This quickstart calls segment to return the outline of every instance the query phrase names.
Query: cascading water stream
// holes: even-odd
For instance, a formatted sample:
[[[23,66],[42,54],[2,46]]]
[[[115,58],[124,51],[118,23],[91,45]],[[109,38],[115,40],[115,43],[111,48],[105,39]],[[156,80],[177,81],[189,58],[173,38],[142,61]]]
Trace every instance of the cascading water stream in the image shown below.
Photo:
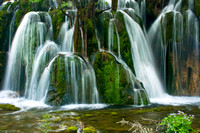
[[[19,9],[15,9],[17,10],[15,11],[11,21],[9,32],[9,49],[10,49],[12,42],[13,36],[14,32],[13,34],[14,30],[14,26],[16,17],[16,13],[17,13]]]
[[[37,85],[38,85],[38,83],[41,71],[43,71],[49,61],[48,58],[50,59],[54,57],[59,50],[58,46],[53,42],[48,41],[46,42],[45,42],[44,46],[40,46],[37,51],[36,53],[35,60],[34,59],[32,74],[30,82],[30,86],[27,87],[25,91],[25,97],[32,100],[39,100],[41,99],[36,96],[40,93],[38,93],[38,89],[39,89]]]
[[[134,67],[136,71],[136,76],[139,80],[143,82],[146,90],[150,98],[158,97],[162,97],[165,94],[161,83],[158,77],[158,75],[155,68],[154,63],[153,55],[143,32],[139,25],[129,16],[124,12],[123,11],[119,11],[123,14],[127,32],[128,32],[129,38],[131,43],[132,57],[134,63]]]
[[[73,39],[74,29],[73,22],[74,24],[73,20],[72,22],[69,20],[68,20],[67,16],[66,19],[62,26],[59,34],[58,39],[61,44],[61,50],[67,52],[72,52],[74,51],[73,44]],[[73,27],[70,27],[70,23],[72,23],[72,26]]]
[[[50,62],[49,65],[45,69],[41,77],[40,82],[38,88],[40,88],[38,94],[40,94],[40,99],[47,100],[47,102],[49,98],[46,99],[46,97],[45,92],[47,95],[47,92],[51,93],[52,90],[49,87],[50,81],[52,85],[54,81],[51,79],[52,77],[51,73],[54,72],[53,64],[59,65],[57,66],[59,67],[64,67],[64,69],[60,70],[60,73],[64,73],[65,80],[62,83],[66,86],[70,86],[70,88],[66,88],[66,98],[64,95],[65,100],[65,104],[91,103],[98,103],[99,101],[98,97],[98,92],[96,86],[96,80],[94,71],[92,66],[80,57],[69,52],[60,52],[62,53],[58,53]],[[61,60],[58,58],[63,58],[64,62],[63,66],[59,66],[60,65],[55,63],[57,62],[57,60]],[[71,96],[71,99],[67,98]]]
[[[8,90],[19,91],[22,86],[22,81],[25,79],[22,79],[23,69],[24,69],[23,65],[26,65],[25,69],[26,81],[27,81],[25,85],[25,86],[28,85],[30,78],[30,72],[32,69],[32,62],[34,59],[34,50],[39,46],[43,44],[46,38],[50,38],[44,35],[46,33],[45,31],[50,32],[51,30],[47,28],[45,24],[41,21],[40,15],[48,15],[44,13],[45,14],[43,14],[36,12],[31,12],[27,14],[26,14],[15,35],[11,48],[9,52],[9,56],[8,60],[6,73],[4,85],[4,90]],[[45,19],[47,25],[51,23],[50,20],[49,20],[45,17],[46,21]],[[48,28],[52,28],[51,26]]]
[[[194,81],[194,80],[198,80],[199,70],[198,66],[199,66],[198,62],[199,58],[199,24],[198,19],[192,11],[194,7],[194,1],[188,0],[188,9],[185,8],[182,0],[178,1],[170,0],[169,4],[164,8],[162,12],[154,23],[150,29],[148,33],[150,43],[153,49],[155,57],[160,61],[157,62],[163,83],[167,89],[170,94],[181,95],[194,95],[194,93],[199,96],[198,85]],[[190,73],[193,78],[193,82],[188,78],[192,78],[186,73]],[[190,88],[195,91],[184,90],[184,88]],[[190,82],[194,84],[194,86],[191,86]],[[173,89],[176,90],[174,94]],[[187,48],[187,51],[183,50]],[[170,68],[170,62],[172,68]]]

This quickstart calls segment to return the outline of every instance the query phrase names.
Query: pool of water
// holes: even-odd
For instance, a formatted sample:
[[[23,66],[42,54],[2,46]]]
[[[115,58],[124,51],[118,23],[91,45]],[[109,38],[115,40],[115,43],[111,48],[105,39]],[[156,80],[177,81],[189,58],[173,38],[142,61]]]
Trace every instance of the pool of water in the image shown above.
[[[27,100],[23,98],[18,98],[14,95],[10,95],[13,93],[9,93],[9,97],[6,92],[0,92],[0,103],[9,103],[21,108],[21,110],[16,112],[0,110],[0,132],[12,132],[27,133],[31,132],[38,133],[44,131],[43,123],[43,115],[47,113],[52,117],[49,119],[51,128],[50,132],[61,132],[68,127],[73,126],[77,126],[78,121],[82,121],[85,127],[90,126],[94,127],[98,132],[107,133],[124,133],[129,132],[130,126],[127,125],[121,126],[121,124],[117,123],[123,119],[127,121],[134,122],[138,122],[145,126],[153,129],[154,131],[156,128],[156,124],[163,118],[171,113],[176,112],[180,110],[184,112],[195,116],[192,125],[193,129],[200,129],[200,102],[199,97],[174,97],[174,103],[172,97],[157,99],[151,99],[152,104],[147,106],[115,106],[103,104],[85,104],[71,105],[67,105],[60,107],[53,107],[43,104],[45,103],[35,101]]]

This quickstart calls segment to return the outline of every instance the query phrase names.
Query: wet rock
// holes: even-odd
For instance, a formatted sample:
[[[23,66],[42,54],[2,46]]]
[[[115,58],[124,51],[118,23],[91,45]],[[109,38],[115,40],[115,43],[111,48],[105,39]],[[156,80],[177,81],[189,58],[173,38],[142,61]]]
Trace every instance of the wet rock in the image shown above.
[[[129,68],[123,66],[123,64],[116,60],[116,58],[110,53],[104,52],[100,52],[96,54],[95,59],[93,65],[95,70],[97,82],[97,86],[99,91],[99,95],[101,100],[101,102],[106,103],[117,105],[139,105],[143,104],[145,105],[149,103],[149,100],[145,90],[143,89],[141,85],[137,83],[135,77]],[[133,82],[135,83],[133,85],[132,81]]]
[[[19,111],[21,109],[13,105],[9,104],[0,104],[0,110],[7,111]]]

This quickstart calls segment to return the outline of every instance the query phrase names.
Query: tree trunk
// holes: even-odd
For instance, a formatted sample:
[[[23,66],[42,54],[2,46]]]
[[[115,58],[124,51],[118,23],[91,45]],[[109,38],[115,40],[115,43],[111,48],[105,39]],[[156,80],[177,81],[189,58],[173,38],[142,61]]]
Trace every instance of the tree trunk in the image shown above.
[[[114,14],[117,10],[118,4],[118,0],[112,0],[112,11]]]

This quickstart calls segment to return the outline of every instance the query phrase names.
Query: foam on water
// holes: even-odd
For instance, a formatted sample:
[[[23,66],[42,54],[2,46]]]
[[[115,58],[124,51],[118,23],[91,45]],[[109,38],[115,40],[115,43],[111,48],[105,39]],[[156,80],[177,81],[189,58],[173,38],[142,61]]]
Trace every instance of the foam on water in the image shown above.
[[[82,109],[88,109],[92,110],[105,108],[109,106],[110,105],[102,104],[69,104],[71,105],[66,105],[61,107],[61,109],[67,110]]]
[[[16,106],[17,107],[22,108],[20,109],[24,110],[32,108],[42,108],[51,107],[41,102],[37,101],[30,100],[20,97],[19,98],[19,94],[13,91],[5,90],[6,91],[1,91],[0,94],[0,104],[11,104]]]
[[[164,97],[155,98],[151,98],[150,101],[152,104],[156,104],[167,105],[172,105],[176,106],[183,105],[200,105],[200,97],[196,97],[182,96],[171,96],[166,94]]]

